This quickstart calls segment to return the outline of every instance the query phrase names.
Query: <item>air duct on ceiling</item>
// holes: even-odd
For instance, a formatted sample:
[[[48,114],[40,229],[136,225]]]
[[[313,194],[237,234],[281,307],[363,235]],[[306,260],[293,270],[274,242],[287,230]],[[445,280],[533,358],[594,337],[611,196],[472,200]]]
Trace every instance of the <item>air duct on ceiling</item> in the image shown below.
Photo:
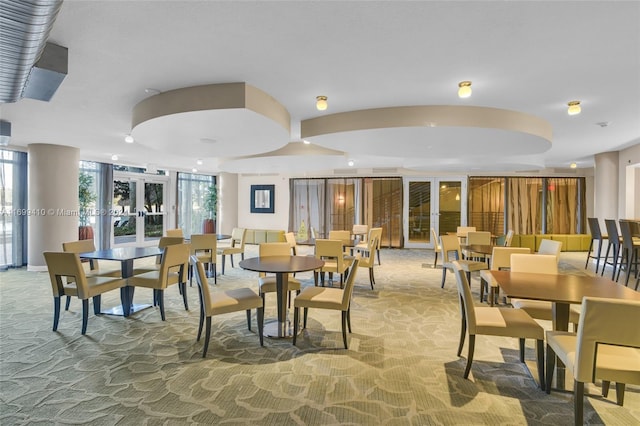
[[[63,0],[2,0],[0,11],[0,55],[2,59],[0,63],[0,102],[16,102],[25,96],[25,87],[34,67],[43,54],[49,34],[62,4]],[[55,90],[50,88],[45,91],[52,95]],[[60,69],[59,59],[57,62],[56,70]],[[41,77],[33,77],[41,82]],[[63,55],[66,61],[66,49]],[[36,99],[43,98],[40,94]],[[64,68],[66,74],[66,62]]]

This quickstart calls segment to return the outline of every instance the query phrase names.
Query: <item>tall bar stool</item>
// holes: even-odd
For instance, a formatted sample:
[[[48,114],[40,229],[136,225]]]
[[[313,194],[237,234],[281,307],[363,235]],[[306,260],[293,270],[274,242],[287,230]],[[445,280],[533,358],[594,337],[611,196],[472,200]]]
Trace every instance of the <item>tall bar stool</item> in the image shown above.
[[[631,222],[626,220],[619,220],[622,237],[622,245],[620,265],[616,279],[616,282],[618,280],[622,269],[625,269],[626,277],[625,282],[625,286],[628,286],[630,274],[634,271],[637,279],[638,273],[638,251],[640,251],[640,241],[634,241],[634,240],[631,228]]]
[[[608,239],[608,235],[602,235],[598,219],[596,218],[587,218],[592,237],[585,266],[585,269],[587,269],[589,263],[589,259],[593,258],[596,259],[596,266],[595,273],[598,273],[600,258],[601,260],[601,252],[603,244],[603,240]],[[594,241],[598,241],[597,255],[592,254],[593,247]]]
[[[601,276],[603,276],[606,268],[606,264],[611,264],[613,269],[611,279],[615,281],[616,272],[619,262],[620,251],[621,245],[621,239],[618,230],[617,225],[615,220],[611,219],[605,219],[605,223],[607,231],[608,237],[608,242],[609,242],[605,256],[605,264],[602,269]],[[612,259],[609,263],[609,252],[613,247]]]

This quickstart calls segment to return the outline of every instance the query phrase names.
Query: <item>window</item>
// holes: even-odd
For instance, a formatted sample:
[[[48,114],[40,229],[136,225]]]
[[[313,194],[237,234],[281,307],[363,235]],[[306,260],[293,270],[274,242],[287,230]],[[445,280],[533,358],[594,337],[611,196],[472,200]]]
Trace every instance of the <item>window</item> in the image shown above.
[[[205,196],[209,187],[216,184],[216,178],[213,176],[184,173],[178,173],[178,183],[177,187],[178,195],[177,227],[182,229],[186,238],[188,238],[194,233],[198,234],[203,232],[203,227],[204,221],[208,218],[208,214],[205,208]]]
[[[26,265],[27,261],[27,216],[26,212],[27,206],[27,154],[23,152],[4,150],[0,150],[0,270],[5,270],[10,267],[20,267]]]

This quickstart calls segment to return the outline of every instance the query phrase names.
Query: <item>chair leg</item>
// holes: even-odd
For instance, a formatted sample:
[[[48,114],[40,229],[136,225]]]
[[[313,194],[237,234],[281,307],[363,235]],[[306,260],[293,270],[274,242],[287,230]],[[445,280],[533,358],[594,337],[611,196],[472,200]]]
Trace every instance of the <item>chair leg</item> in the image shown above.
[[[209,343],[210,339],[211,329],[211,317],[209,316],[205,318],[207,319],[206,320],[205,339],[203,351],[203,356],[201,357],[205,358],[207,353]]]
[[[599,263],[601,258],[602,240],[599,240],[598,247],[597,255],[596,260],[596,268],[595,272],[597,275],[599,267]]]
[[[198,341],[200,340],[203,328],[204,321],[205,315],[204,309],[201,306],[200,313],[199,325],[198,329],[197,338],[196,340]]]
[[[349,333],[352,333],[351,325],[350,312],[350,307],[349,307],[346,312],[347,312],[347,321],[348,329]]]
[[[246,309],[247,323],[247,327],[250,332],[251,330],[251,311],[249,308],[247,311]]]
[[[484,300],[485,288],[487,287],[487,283],[485,279],[484,281],[484,278],[480,277],[480,302],[481,304]]]
[[[436,249],[435,253],[435,257],[433,269],[434,267],[434,270],[437,266],[438,255],[438,251]]]
[[[579,382],[574,380],[574,423],[576,426],[580,426],[583,424],[584,388],[584,382]]]
[[[94,315],[99,315],[101,312],[101,308],[100,310],[101,304],[101,295],[97,295],[93,297],[93,301]]]
[[[610,386],[610,381],[607,381],[603,380],[602,383],[602,396],[606,398],[608,395],[609,390]]]
[[[307,326],[307,320],[308,312],[308,308],[305,307],[303,311],[303,328],[306,328]]]
[[[441,288],[444,288],[444,286],[446,278],[446,274],[447,268],[446,269],[443,265],[442,273],[442,277]]]
[[[380,251],[379,249],[375,250],[377,251],[378,265],[381,265],[380,256]]]
[[[475,335],[470,334],[469,337],[469,343],[468,352],[467,363],[464,374],[464,378],[467,379],[470,372],[471,367],[473,359],[474,350],[475,342]]]
[[[343,311],[341,312],[342,316],[342,332],[345,349],[348,349],[347,338],[346,328],[347,316],[347,311]]]
[[[221,255],[222,271],[222,275],[226,274],[225,273],[225,257],[226,257],[225,255]]]
[[[544,359],[544,340],[536,340],[536,351],[537,365],[540,384],[540,388],[543,390],[546,389],[545,382],[545,375],[544,368],[545,364]]]
[[[605,255],[605,257],[602,270],[601,271],[601,276],[604,276],[605,268],[606,270],[607,260],[609,257],[610,250],[612,246],[612,243],[610,242],[609,241],[608,246]]]
[[[213,268],[214,280],[214,284],[218,285],[217,284],[217,264],[215,263],[213,263],[212,270]]]
[[[178,286],[182,289],[183,303],[184,301],[185,310],[189,311],[187,296],[187,289],[186,282],[185,282],[177,284],[180,285]]]
[[[164,290],[158,289],[153,291],[157,292],[156,293],[156,296],[158,304],[160,311],[162,321],[166,320],[165,314],[164,303]]]
[[[624,399],[625,385],[624,383],[616,382],[616,395],[617,403],[619,406],[623,406]]]
[[[373,291],[375,283],[374,274],[374,268],[372,267],[370,268],[369,269],[369,275],[371,288]]]
[[[261,307],[257,309],[257,314],[258,332],[259,336],[260,346],[264,346],[263,343],[263,338],[264,332],[263,334],[264,324],[264,309],[265,308]]]
[[[466,321],[464,317],[462,319],[461,326],[461,330],[459,344],[457,354],[458,358],[461,354],[463,348],[466,335]]]
[[[298,332],[299,312],[299,308],[295,307],[294,310],[294,327],[292,343],[294,345],[296,345],[297,336]]]
[[[57,331],[59,321],[60,313],[60,296],[56,296],[58,297],[54,297],[54,306],[53,327],[53,331]],[[67,297],[67,301],[71,298]]]
[[[68,311],[70,306],[71,298],[72,297],[68,296],[66,298],[65,307],[65,311]]]
[[[88,299],[83,299],[82,302],[82,333],[80,334],[86,334],[87,325],[88,321],[89,301]]]
[[[236,267],[234,265],[233,254],[231,254],[230,257],[230,261],[232,268]]]
[[[556,355],[551,346],[547,345],[546,352],[546,373],[545,388],[547,394],[551,394],[551,385],[553,378],[554,368],[555,370]]]
[[[587,269],[590,257],[591,259],[592,257],[591,253],[592,251],[594,239],[592,237],[590,244],[587,254],[587,259],[585,265],[585,269]],[[597,274],[597,270],[596,268],[596,272]]]
[[[525,339],[523,338],[519,338],[519,354],[520,362],[523,363],[524,363],[525,359],[524,360],[525,346]]]

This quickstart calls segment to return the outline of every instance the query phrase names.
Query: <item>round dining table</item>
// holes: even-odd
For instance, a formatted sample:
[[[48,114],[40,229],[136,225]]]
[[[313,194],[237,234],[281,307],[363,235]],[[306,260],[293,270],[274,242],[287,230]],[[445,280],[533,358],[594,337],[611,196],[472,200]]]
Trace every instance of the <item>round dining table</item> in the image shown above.
[[[271,326],[265,325],[265,335],[269,337],[285,338],[293,336],[293,328],[288,320],[287,304],[288,282],[289,273],[303,272],[318,269],[325,265],[323,261],[312,256],[266,256],[262,257],[249,258],[241,261],[238,265],[243,269],[257,272],[272,273],[276,275],[277,309],[277,330],[274,331]]]

